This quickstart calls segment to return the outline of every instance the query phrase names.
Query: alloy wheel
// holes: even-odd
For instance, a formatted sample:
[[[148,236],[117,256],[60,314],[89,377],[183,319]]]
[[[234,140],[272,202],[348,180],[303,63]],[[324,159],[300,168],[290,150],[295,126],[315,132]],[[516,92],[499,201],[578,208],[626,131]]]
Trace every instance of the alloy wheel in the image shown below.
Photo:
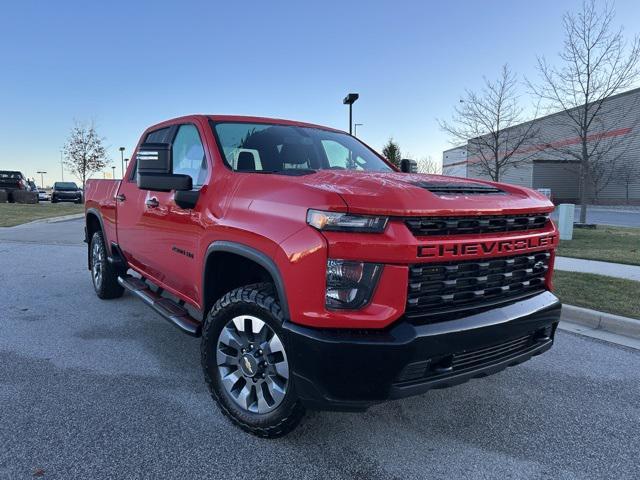
[[[104,254],[103,250],[99,242],[94,242],[92,249],[92,273],[94,284],[96,288],[100,288],[102,283],[103,270]]]
[[[226,324],[220,333],[217,344],[216,358],[222,385],[227,393],[241,408],[252,413],[263,414],[274,410],[284,400],[289,382],[289,366],[285,350],[281,339],[269,325],[255,316],[244,315],[235,317]]]

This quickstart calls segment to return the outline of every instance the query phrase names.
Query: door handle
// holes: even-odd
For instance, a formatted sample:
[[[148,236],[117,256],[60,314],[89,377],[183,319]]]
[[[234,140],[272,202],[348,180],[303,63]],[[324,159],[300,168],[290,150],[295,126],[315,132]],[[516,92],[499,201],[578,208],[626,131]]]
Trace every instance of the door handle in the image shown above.
[[[122,202],[126,200],[126,196],[123,194],[119,194],[115,196],[116,201]]]
[[[150,198],[145,201],[145,205],[150,208],[155,208],[159,206],[159,203],[157,199],[155,198]]]

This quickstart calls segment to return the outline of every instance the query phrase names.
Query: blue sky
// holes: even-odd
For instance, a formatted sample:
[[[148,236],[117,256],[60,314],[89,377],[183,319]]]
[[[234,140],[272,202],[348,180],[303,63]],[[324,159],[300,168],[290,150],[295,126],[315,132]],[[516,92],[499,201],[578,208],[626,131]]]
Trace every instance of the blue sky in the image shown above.
[[[503,63],[508,62],[516,72],[533,78],[536,55],[544,55],[553,61],[562,44],[561,16],[566,9],[579,9],[580,1],[357,1],[250,1],[58,2],[21,0],[3,4],[0,35],[0,168],[18,168],[31,178],[39,168],[49,171],[44,184],[60,179],[59,151],[74,121],[94,121],[110,148],[110,157],[120,169],[118,146],[125,146],[127,156],[148,124],[189,113],[222,113],[270,116],[302,120],[347,129],[347,109],[340,101],[349,90],[361,93],[354,107],[354,121],[364,124],[357,134],[378,150],[391,135],[400,143],[401,149],[415,157],[441,158],[441,151],[449,147],[448,138],[439,129],[436,118],[448,118],[465,88],[479,88],[483,75],[495,77]],[[639,30],[640,2],[617,0],[617,21],[624,24],[629,37]]]

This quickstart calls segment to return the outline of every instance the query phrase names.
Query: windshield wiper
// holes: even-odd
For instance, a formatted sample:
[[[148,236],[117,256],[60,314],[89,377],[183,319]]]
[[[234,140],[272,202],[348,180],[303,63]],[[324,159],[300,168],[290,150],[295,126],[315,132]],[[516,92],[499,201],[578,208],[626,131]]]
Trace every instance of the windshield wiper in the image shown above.
[[[288,168],[286,169],[275,170],[271,173],[280,174],[298,176],[313,174],[318,171],[314,169],[304,168]]]
[[[277,174],[297,176],[309,175],[310,174],[317,173],[317,170],[304,168],[305,169],[295,168],[286,168],[288,169],[268,170],[235,170],[238,172],[247,173],[270,174]]]

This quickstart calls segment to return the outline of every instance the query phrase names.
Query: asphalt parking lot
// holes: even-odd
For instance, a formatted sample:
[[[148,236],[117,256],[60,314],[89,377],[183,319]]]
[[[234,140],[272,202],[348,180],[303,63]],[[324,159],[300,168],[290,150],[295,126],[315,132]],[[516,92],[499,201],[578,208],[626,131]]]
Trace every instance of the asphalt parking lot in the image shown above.
[[[103,302],[94,295],[86,265],[86,247],[81,242],[83,225],[79,221],[44,223],[0,231],[0,479],[42,478],[274,478],[380,478],[516,478],[541,479],[638,478],[640,443],[640,351],[559,331],[553,350],[515,368],[447,390],[436,390],[426,395],[376,406],[364,414],[311,413],[291,435],[277,440],[259,440],[231,426],[212,403],[199,370],[199,340],[183,335],[131,296]]]

